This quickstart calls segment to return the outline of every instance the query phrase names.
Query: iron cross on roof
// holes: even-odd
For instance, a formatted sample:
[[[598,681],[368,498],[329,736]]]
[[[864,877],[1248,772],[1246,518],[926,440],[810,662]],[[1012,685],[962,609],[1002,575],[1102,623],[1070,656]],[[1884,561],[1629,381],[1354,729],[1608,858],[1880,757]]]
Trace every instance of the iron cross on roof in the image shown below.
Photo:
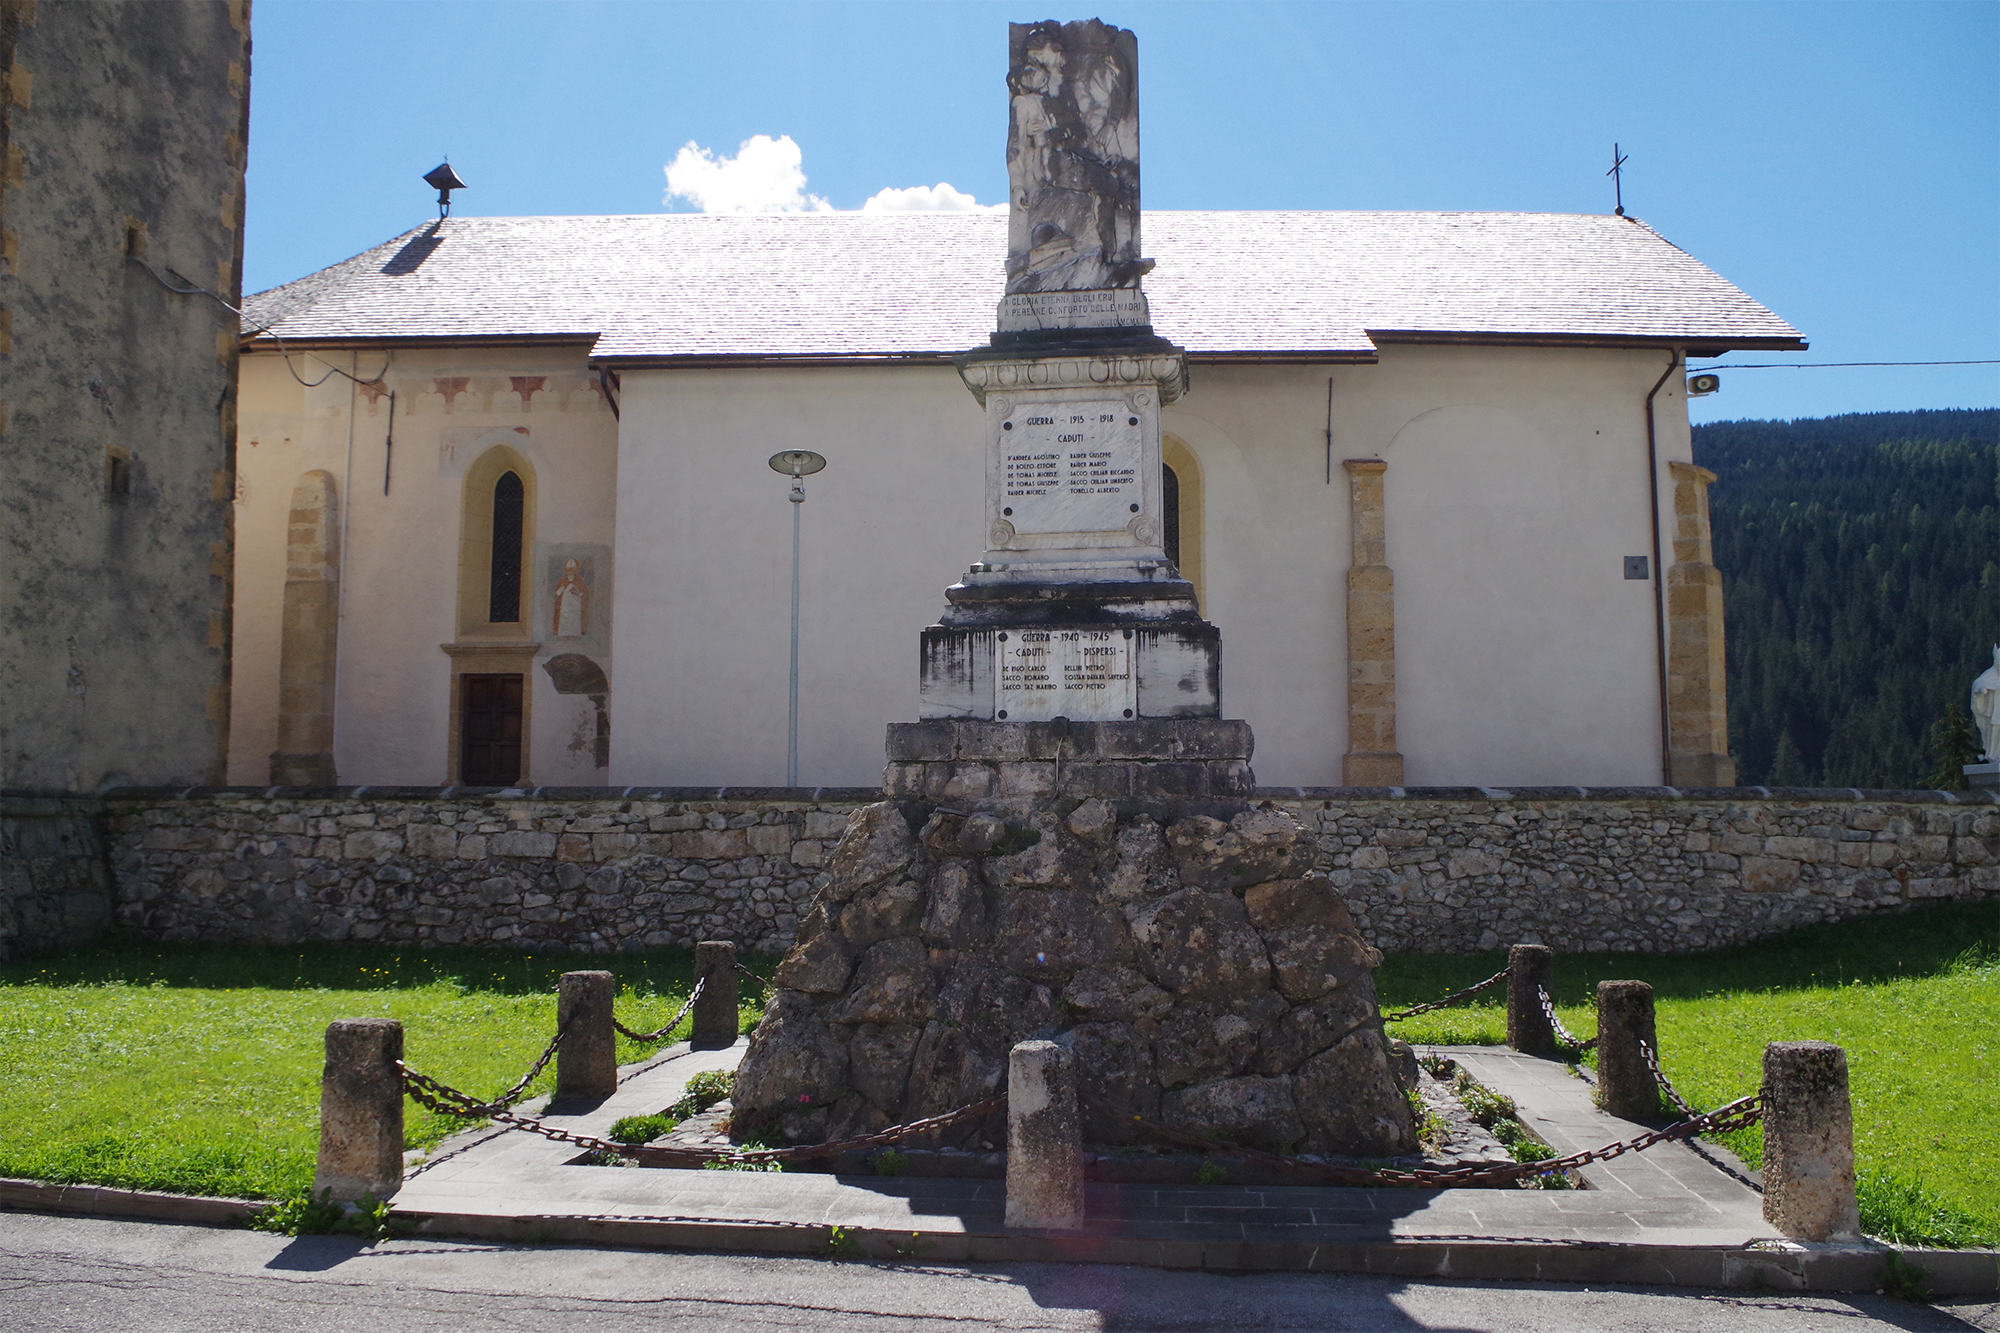
[[[1618,144],[1614,143],[1613,165],[1605,174],[1613,178],[1616,198],[1615,215],[1621,217],[1625,215],[1622,203],[1622,167],[1630,158],[1626,155],[1622,155]]]

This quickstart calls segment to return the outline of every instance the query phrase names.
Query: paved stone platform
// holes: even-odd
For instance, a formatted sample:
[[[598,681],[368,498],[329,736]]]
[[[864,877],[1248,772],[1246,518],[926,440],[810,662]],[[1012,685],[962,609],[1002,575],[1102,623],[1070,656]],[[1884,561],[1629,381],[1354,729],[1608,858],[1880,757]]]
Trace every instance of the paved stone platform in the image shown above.
[[[414,1171],[395,1200],[395,1212],[418,1220],[424,1233],[620,1245],[941,1261],[1064,1260],[1239,1270],[1355,1271],[1444,1276],[1830,1290],[1873,1290],[1888,1250],[1874,1245],[1813,1246],[1771,1239],[1753,1177],[1719,1149],[1668,1144],[1583,1169],[1583,1190],[1092,1185],[1087,1192],[1087,1226],[1076,1232],[1027,1231],[1003,1225],[1004,1185],[1001,1181],[572,1166],[576,1148],[519,1131],[487,1129],[450,1141]],[[1440,1048],[1490,1088],[1515,1098],[1523,1121],[1561,1153],[1636,1136],[1650,1127],[1608,1116],[1591,1105],[1589,1085],[1564,1066],[1497,1047]],[[744,1046],[695,1053],[682,1046],[621,1072],[619,1092],[596,1106],[546,1107],[545,1119],[578,1132],[601,1134],[620,1116],[653,1113],[675,1101],[691,1074],[734,1065]],[[1991,1254],[1931,1257],[1922,1260],[1956,1291],[1994,1290],[1997,1267]]]

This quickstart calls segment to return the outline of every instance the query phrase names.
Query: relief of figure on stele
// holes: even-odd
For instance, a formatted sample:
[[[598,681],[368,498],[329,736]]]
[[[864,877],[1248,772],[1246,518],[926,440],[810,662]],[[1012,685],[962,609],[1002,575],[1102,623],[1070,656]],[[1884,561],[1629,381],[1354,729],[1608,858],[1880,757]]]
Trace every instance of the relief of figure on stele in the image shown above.
[[[1011,100],[1008,160],[1011,195],[1007,293],[1134,288],[1153,264],[1139,255],[1139,187],[1136,41],[1131,32],[1093,21],[1012,25],[1014,62],[1008,78]]]

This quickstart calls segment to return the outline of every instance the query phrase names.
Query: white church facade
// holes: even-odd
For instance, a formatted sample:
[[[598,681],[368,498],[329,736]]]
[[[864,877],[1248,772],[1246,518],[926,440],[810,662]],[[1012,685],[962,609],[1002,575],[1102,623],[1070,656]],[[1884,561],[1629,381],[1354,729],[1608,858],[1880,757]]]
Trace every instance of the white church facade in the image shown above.
[[[946,213],[447,219],[249,301],[242,363],[229,777],[236,785],[775,786],[785,782],[792,571],[790,481],[765,466],[779,449],[823,453],[802,512],[799,783],[861,787],[881,781],[884,724],[918,717],[918,637],[982,546],[983,413],[951,358],[984,342],[1001,288],[1005,217]],[[1618,217],[1536,213],[1146,213],[1154,328],[1188,351],[1189,391],[1162,412],[1169,550],[1222,635],[1222,713],[1253,725],[1259,782],[1287,786],[1728,785],[1719,580],[1708,557],[1704,475],[1692,463],[1683,360],[1733,349],[1802,350],[1798,331],[1640,222]],[[1355,762],[1362,726],[1393,739],[1394,766]]]

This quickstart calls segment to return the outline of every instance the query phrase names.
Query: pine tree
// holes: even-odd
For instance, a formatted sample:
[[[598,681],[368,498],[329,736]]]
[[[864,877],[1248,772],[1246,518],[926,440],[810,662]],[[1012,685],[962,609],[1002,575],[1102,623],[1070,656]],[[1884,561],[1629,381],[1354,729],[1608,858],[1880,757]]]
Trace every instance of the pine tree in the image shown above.
[[[1980,741],[1966,712],[1955,701],[1948,705],[1931,730],[1926,742],[1936,765],[1925,785],[1934,790],[1965,790],[1969,786],[1962,767],[1977,762],[1980,755]]]
[[[1794,743],[1790,731],[1786,731],[1779,737],[1768,775],[1768,785],[1784,787],[1810,787],[1814,785],[1813,775],[1801,757],[1798,748]]]

